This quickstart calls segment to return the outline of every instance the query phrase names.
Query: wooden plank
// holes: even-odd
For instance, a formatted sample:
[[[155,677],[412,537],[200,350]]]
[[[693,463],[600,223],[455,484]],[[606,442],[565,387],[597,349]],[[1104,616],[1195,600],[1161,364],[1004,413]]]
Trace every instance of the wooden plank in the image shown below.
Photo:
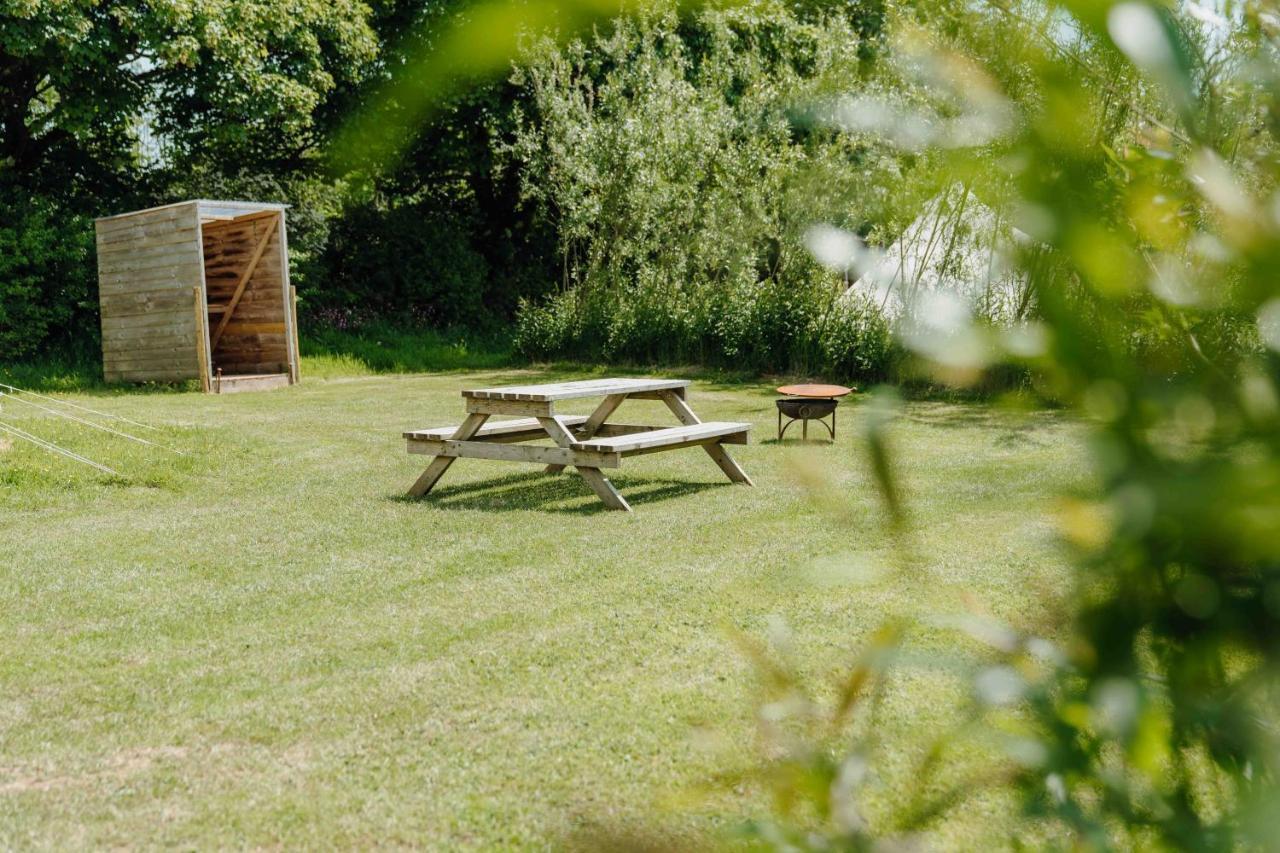
[[[664,399],[666,394],[676,394],[681,400],[686,398],[687,387],[681,387],[679,388],[658,390],[656,391],[643,391],[629,395],[633,398],[637,399],[658,400]]]
[[[202,391],[207,394],[210,390],[211,380],[206,344],[205,324],[207,315],[205,309],[202,288],[198,285],[193,288],[195,333],[197,364],[197,374],[200,380]]]
[[[104,359],[104,365],[116,369],[131,367],[140,368],[144,367],[157,368],[165,368],[176,365],[184,370],[188,370],[188,360],[193,358],[194,344],[186,348],[176,348],[168,352],[151,351],[146,353],[113,352],[108,354]]]
[[[107,337],[127,338],[138,335],[159,335],[182,334],[190,335],[192,327],[189,316],[175,316],[165,312],[152,315],[112,316],[103,324],[103,334]]]
[[[105,333],[125,333],[136,330],[151,329],[159,333],[187,329],[189,328],[189,319],[185,316],[175,316],[165,313],[158,313],[149,315],[109,315],[104,318],[103,328]]]
[[[751,424],[736,422],[705,422],[699,424],[655,430],[651,432],[598,438],[573,443],[574,449],[608,452],[628,453],[648,448],[659,448],[680,444],[688,444],[720,439],[725,440],[731,436],[744,436],[751,428]]]
[[[544,402],[617,394],[634,395],[646,392],[682,388],[691,384],[686,380],[678,380],[647,378],[608,378],[566,382],[463,390],[464,398],[494,400]]]
[[[249,222],[268,217],[278,217],[281,211],[273,209],[269,209],[251,213],[235,215],[230,220],[236,224]]]
[[[429,492],[452,464],[455,457],[438,455],[411,487],[408,493],[409,497],[421,497]],[[451,436],[451,440],[464,441],[471,439],[484,424],[489,415],[481,413],[471,413]]]
[[[195,221],[197,217],[195,202],[180,202],[170,205],[95,219],[95,227],[101,234],[110,234],[127,229],[141,223],[151,224],[186,219]]]
[[[100,236],[94,239],[99,256],[109,256],[123,254],[135,249],[147,249],[157,252],[177,246],[195,248],[200,234],[194,223],[177,222],[148,228],[141,228],[104,237]]]
[[[194,255],[185,260],[170,264],[162,264],[141,269],[99,270],[96,280],[100,287],[137,282],[154,282],[154,280],[186,280],[188,287],[196,287],[192,280],[200,275],[200,257]]]
[[[184,329],[163,334],[144,334],[129,336],[110,336],[104,335],[104,342],[110,345],[113,351],[128,351],[133,348],[140,345],[155,347],[178,347],[190,342],[195,338],[195,326],[189,325]]]
[[[99,254],[128,250],[129,246],[141,243],[154,247],[168,245],[184,245],[196,241],[196,229],[184,225],[178,228],[166,225],[164,226],[140,227],[128,232],[123,232],[106,237],[101,235],[96,236],[95,243]]]
[[[259,335],[237,338],[226,337],[219,348],[220,360],[224,362],[239,358],[247,360],[253,357],[276,358],[283,360],[287,360],[287,349],[282,335],[266,336]]]
[[[200,232],[193,224],[180,224],[162,232],[152,229],[152,233],[133,233],[129,239],[102,240],[95,243],[98,256],[105,259],[116,258],[134,253],[145,253],[151,256],[160,255],[177,250],[190,250],[197,253],[201,249]]]
[[[241,302],[236,311],[236,321],[272,321],[283,322],[286,318],[283,311],[284,307],[278,301],[274,303],[263,301],[247,302],[242,298]],[[215,306],[220,306],[224,310],[210,313],[225,313],[225,304],[217,300],[217,296],[211,296]]]
[[[179,268],[200,268],[200,255],[194,252],[184,252],[163,257],[141,258],[134,260],[121,260],[116,262],[99,264],[98,269],[99,281],[113,281],[135,279],[142,279],[162,276],[164,271]]]
[[[119,300],[135,295],[160,294],[181,294],[184,298],[193,286],[198,286],[198,273],[193,273],[192,276],[106,285],[99,285],[100,301]]]
[[[284,322],[272,323],[237,322],[227,325],[223,335],[230,336],[261,335],[265,334],[284,335],[285,331],[285,326]]]
[[[464,402],[467,413],[480,413],[500,415],[539,416],[550,416],[552,412],[551,404],[543,402],[528,402],[484,399],[468,399]]]
[[[297,330],[296,289],[290,284],[288,288],[289,298],[289,325],[290,373],[291,382],[296,383],[300,381],[300,355]]]
[[[141,364],[145,363],[160,364],[180,363],[183,359],[194,356],[195,342],[193,338],[188,338],[182,346],[174,346],[163,348],[153,348],[145,350],[137,350],[133,346],[112,342],[104,353],[104,364],[120,365],[125,364]]]
[[[178,382],[196,378],[190,374],[190,368],[185,369],[176,367],[169,369],[104,369],[104,376],[108,382]]]
[[[744,445],[748,443],[745,432],[731,435],[718,439],[694,438],[688,440],[662,445],[644,447],[626,451],[621,454],[624,458],[628,458],[662,452],[678,450],[693,447],[700,447],[705,448],[722,444],[733,444]]]
[[[99,281],[99,295],[104,298],[125,296],[135,293],[158,292],[164,291],[179,292],[185,297],[191,287],[199,285],[199,266],[192,266],[182,275],[167,274],[162,276],[151,276],[141,279],[125,277],[112,281]]]
[[[251,374],[287,372],[288,366],[283,357],[254,356],[246,358],[223,358],[214,356],[214,368],[223,370],[224,375],[237,374]]]
[[[290,384],[288,374],[284,371],[266,374],[255,374],[231,376],[224,374],[219,381],[218,394],[224,394],[271,390],[286,387]]]
[[[100,276],[119,276],[130,273],[139,273],[150,270],[156,270],[173,267],[198,266],[202,262],[199,254],[196,250],[176,249],[159,255],[141,255],[136,258],[121,256],[100,259],[98,270]]]
[[[195,377],[193,353],[194,346],[183,351],[161,357],[129,358],[123,359],[111,358],[104,361],[104,368],[118,371],[141,370],[176,370],[189,377]]]
[[[103,309],[113,316],[127,316],[125,310],[132,307],[149,307],[153,310],[164,310],[181,307],[181,316],[185,316],[188,307],[187,300],[188,290],[174,287],[163,287],[165,288],[143,290],[103,295],[100,300]]]
[[[218,325],[211,337],[211,349],[216,350],[218,343],[238,304],[246,286],[273,235],[278,221],[277,217],[269,222],[265,233],[261,239],[242,274],[226,310],[222,315]]]
[[[113,304],[143,301],[153,298],[171,298],[180,297],[182,301],[185,315],[186,298],[190,288],[195,285],[188,281],[185,287],[180,286],[178,282],[164,281],[155,282],[141,282],[137,289],[122,289],[107,293],[103,293],[101,297],[103,302]]]
[[[286,204],[259,202],[248,202],[240,200],[214,200],[200,199],[198,203],[201,214],[216,215],[229,215],[236,218],[259,213],[269,213],[282,214],[290,206]]]
[[[126,352],[133,356],[140,357],[149,356],[155,354],[172,354],[176,355],[188,353],[194,348],[193,336],[186,336],[181,345],[165,344],[153,344],[144,338],[129,342]]]
[[[533,463],[615,468],[620,466],[621,455],[578,451],[562,448],[487,441],[437,440],[410,440],[406,442],[408,453],[453,457]]]

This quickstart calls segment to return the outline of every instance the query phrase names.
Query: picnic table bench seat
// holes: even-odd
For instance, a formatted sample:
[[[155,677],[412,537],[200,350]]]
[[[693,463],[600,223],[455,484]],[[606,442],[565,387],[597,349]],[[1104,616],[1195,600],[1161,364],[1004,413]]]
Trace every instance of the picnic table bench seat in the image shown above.
[[[596,437],[570,445],[575,450],[604,453],[618,453],[624,456],[635,455],[649,451],[673,449],[711,442],[746,444],[751,425],[744,422],[712,422],[666,428],[648,428],[644,431],[604,437]]]

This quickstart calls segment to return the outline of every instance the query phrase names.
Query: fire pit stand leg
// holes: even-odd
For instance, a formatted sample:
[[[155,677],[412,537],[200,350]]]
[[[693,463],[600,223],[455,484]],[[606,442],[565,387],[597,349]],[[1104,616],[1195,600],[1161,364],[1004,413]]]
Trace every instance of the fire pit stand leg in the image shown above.
[[[777,401],[778,417],[778,442],[784,440],[786,431],[797,421],[801,422],[802,442],[808,442],[808,423],[812,420],[818,421],[828,430],[831,440],[835,441],[835,413],[838,401],[831,398],[785,398]],[[829,414],[831,418],[830,424],[826,419]],[[785,417],[787,423],[783,423]]]

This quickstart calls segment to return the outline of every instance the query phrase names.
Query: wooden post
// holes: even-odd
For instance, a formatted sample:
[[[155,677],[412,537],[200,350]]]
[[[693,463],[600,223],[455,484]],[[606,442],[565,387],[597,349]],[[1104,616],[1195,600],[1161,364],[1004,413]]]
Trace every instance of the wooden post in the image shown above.
[[[289,284],[289,303],[291,335],[291,339],[288,344],[292,353],[291,364],[291,382],[295,384],[300,381],[300,358],[299,335],[296,308],[296,287]]]
[[[206,393],[210,392],[210,382],[206,344],[206,330],[205,315],[201,287],[197,286],[193,288],[194,301],[196,346],[198,361],[198,375],[200,380],[202,392]]]

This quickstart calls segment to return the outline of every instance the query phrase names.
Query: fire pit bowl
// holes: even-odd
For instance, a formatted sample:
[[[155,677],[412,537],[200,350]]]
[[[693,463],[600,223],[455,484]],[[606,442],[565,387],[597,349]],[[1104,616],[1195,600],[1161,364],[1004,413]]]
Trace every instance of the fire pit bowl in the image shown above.
[[[783,440],[787,429],[797,420],[802,423],[802,440],[807,440],[807,425],[810,420],[816,420],[828,429],[831,441],[835,441],[836,410],[839,403],[839,398],[851,393],[854,389],[835,385],[790,385],[777,388],[778,393],[788,395],[776,401],[778,413],[778,441]],[[789,419],[785,426],[782,422],[784,416]],[[824,420],[828,415],[831,419],[829,424]]]

